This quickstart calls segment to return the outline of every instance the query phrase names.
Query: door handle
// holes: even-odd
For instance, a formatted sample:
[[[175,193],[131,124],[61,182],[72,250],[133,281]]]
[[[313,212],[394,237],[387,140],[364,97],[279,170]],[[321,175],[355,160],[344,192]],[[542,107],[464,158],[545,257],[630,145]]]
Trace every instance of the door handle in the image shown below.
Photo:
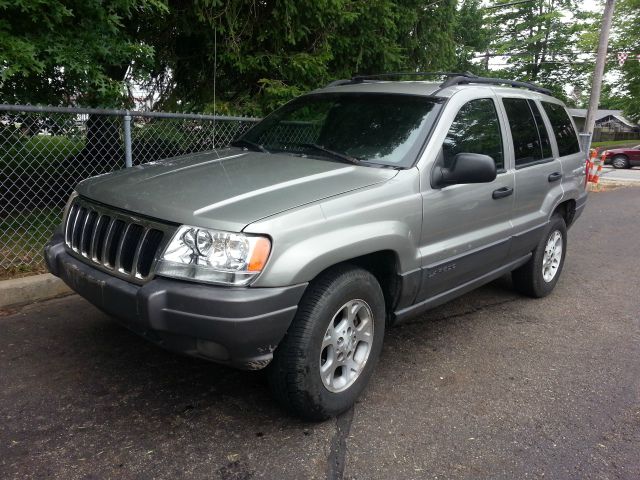
[[[513,194],[513,188],[509,187],[503,187],[493,191],[492,196],[493,199],[498,199],[503,198],[509,196]]]
[[[550,183],[553,182],[559,181],[562,177],[563,176],[562,173],[558,172],[553,172],[548,176],[548,180]]]

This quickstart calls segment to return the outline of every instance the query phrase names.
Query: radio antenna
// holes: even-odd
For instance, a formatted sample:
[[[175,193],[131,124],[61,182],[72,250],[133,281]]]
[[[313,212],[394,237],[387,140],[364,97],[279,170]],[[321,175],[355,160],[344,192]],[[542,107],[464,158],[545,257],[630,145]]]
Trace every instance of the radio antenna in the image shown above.
[[[216,87],[217,65],[217,25],[214,29],[214,67],[213,90],[213,113],[214,117],[213,122],[213,148],[216,149]]]

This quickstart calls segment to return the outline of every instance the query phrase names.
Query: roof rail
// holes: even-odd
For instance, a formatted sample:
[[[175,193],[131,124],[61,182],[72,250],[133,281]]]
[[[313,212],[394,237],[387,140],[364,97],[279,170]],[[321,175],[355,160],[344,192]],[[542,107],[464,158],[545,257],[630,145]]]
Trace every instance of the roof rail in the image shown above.
[[[472,84],[507,85],[513,87],[524,88],[544,94],[548,95],[552,95],[551,91],[532,83],[512,80],[488,77],[481,77],[468,72],[393,72],[387,73],[355,76],[350,79],[344,79],[336,80],[328,84],[327,87],[361,83],[367,80],[374,80],[406,76],[443,76],[448,78],[440,85],[440,90],[450,86],[465,84]]]
[[[350,79],[337,79],[339,80],[335,80],[326,85],[326,87],[332,87],[336,86],[345,85],[352,83],[352,80]]]
[[[417,77],[422,76],[442,76],[450,78],[455,77],[472,77],[473,74],[466,72],[391,72],[387,73],[366,75],[358,75],[354,76],[350,79],[341,79],[330,82],[326,87],[331,87],[352,84],[362,83],[367,80],[374,80],[407,76],[413,76]]]
[[[502,85],[507,85],[513,87],[524,88],[544,94],[548,95],[552,95],[551,91],[532,83],[505,79],[486,77],[481,77],[473,75],[460,75],[455,77],[450,77],[444,82],[440,86],[441,89],[451,86],[463,84],[468,84],[472,83],[477,84]]]
[[[367,75],[360,75],[352,77],[351,82],[354,83],[360,83],[366,80],[373,80],[385,78],[389,78],[405,76],[444,76],[449,78],[454,77],[470,77],[475,76],[468,72],[460,73],[462,72],[390,72],[392,73],[387,73]]]

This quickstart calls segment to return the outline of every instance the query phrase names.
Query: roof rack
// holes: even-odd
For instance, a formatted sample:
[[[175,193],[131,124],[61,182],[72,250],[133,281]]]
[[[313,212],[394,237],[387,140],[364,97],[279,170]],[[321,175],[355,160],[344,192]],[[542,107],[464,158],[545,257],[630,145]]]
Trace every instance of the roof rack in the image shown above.
[[[440,86],[441,89],[451,86],[463,84],[468,84],[472,83],[477,84],[502,85],[506,85],[519,88],[525,88],[540,93],[548,95],[552,95],[552,92],[548,89],[544,88],[532,83],[512,80],[488,77],[481,77],[473,75],[461,75],[456,77],[450,77],[444,82]]]
[[[375,80],[387,78],[392,78],[406,76],[417,76],[415,77],[423,76],[443,76],[448,78],[461,77],[470,77],[475,76],[468,72],[391,72],[387,73],[366,75],[360,75],[354,76],[350,79],[344,79],[336,80],[328,84],[327,87],[361,83],[365,82],[367,80]]]
[[[443,76],[448,78],[461,77],[473,77],[474,75],[468,72],[461,73],[459,72],[392,72],[390,73],[368,75],[361,75],[352,77],[351,81],[354,83],[361,83],[367,80],[373,80],[385,78],[389,78],[405,76]]]
[[[387,73],[355,76],[350,79],[342,79],[334,81],[328,84],[327,87],[362,83],[368,80],[374,80],[407,76],[443,76],[447,78],[440,86],[440,90],[450,86],[464,84],[472,84],[507,85],[513,87],[524,88],[548,95],[552,95],[551,91],[532,83],[512,80],[488,77],[481,77],[468,72],[393,72]]]

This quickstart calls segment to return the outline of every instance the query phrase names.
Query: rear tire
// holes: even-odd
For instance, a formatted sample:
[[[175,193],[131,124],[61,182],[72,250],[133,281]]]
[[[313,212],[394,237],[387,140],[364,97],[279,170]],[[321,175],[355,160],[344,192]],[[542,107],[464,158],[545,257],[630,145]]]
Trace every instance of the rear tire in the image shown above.
[[[522,294],[535,298],[545,297],[553,290],[560,276],[563,267],[566,254],[567,232],[565,221],[559,214],[554,214],[551,219],[530,260],[525,264],[512,272],[513,287]]]
[[[385,326],[385,305],[382,291],[375,277],[366,270],[350,266],[340,266],[324,273],[311,282],[301,301],[295,317],[286,335],[274,353],[274,358],[268,370],[269,383],[274,396],[290,413],[309,420],[323,420],[343,412],[352,406],[369,381],[382,348]]]
[[[630,164],[628,158],[623,155],[620,155],[613,157],[611,163],[614,168],[619,169],[626,169],[630,168]]]

